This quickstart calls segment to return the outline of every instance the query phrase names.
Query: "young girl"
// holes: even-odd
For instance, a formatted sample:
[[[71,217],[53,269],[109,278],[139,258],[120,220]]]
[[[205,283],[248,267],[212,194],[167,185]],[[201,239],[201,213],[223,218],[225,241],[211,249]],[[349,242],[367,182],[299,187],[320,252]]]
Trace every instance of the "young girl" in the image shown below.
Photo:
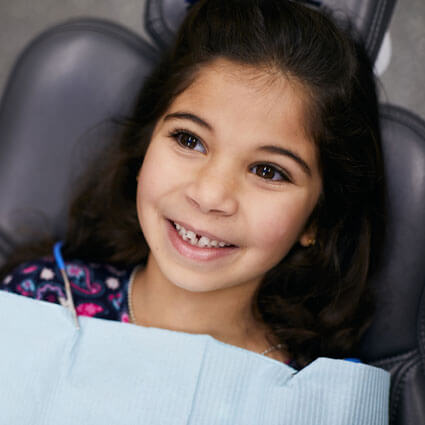
[[[377,264],[384,227],[384,180],[373,73],[361,47],[322,13],[290,1],[236,1],[205,0],[191,8],[174,43],[143,86],[134,113],[119,143],[93,165],[85,186],[72,205],[62,250],[77,315],[134,323],[138,327],[176,331],[182,334],[207,335],[246,354],[267,358],[283,370],[302,370],[320,357],[339,359],[355,356],[358,341],[371,321],[374,301],[367,283]],[[2,269],[2,290],[70,306],[58,265],[51,255],[54,241],[45,241],[17,252]],[[386,423],[387,379],[385,375],[374,409],[376,423]],[[324,423],[369,423],[360,421],[344,422],[334,411],[325,413]],[[230,422],[224,414],[216,423],[251,423],[246,421]],[[375,369],[344,361],[344,367]]]

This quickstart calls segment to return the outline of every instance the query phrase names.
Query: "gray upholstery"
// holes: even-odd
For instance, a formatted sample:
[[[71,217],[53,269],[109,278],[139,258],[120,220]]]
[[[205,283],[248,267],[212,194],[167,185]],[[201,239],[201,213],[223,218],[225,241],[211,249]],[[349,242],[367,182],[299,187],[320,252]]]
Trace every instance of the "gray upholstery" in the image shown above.
[[[362,341],[361,353],[364,360],[390,371],[392,375],[391,400],[391,425],[425,424],[425,229],[423,222],[425,207],[425,122],[407,111],[395,106],[383,105],[381,109],[381,119],[386,175],[388,182],[388,234],[381,269],[373,281],[378,293],[377,314],[371,327]]]
[[[65,213],[76,179],[91,155],[113,139],[115,128],[103,123],[130,110],[140,86],[156,59],[155,50],[138,37],[124,28],[108,22],[91,20],[79,20],[55,27],[38,37],[22,54],[13,71],[0,105],[0,263],[16,242],[30,238],[24,231],[51,232],[59,238],[63,234]],[[391,425],[425,424],[425,231],[422,220],[425,208],[425,123],[411,113],[396,107],[387,105],[380,107],[389,201],[389,230],[382,267],[373,282],[378,291],[378,309],[376,318],[361,344],[362,359],[390,370],[392,376],[391,405]],[[367,44],[369,53],[374,59],[390,18],[395,0],[327,0],[325,4],[350,11]],[[149,0],[147,4],[146,23],[160,49],[169,43],[175,28],[183,17],[189,2],[174,0]]]
[[[129,111],[145,75],[151,68],[155,58],[154,49],[130,31],[113,23],[95,20],[80,20],[66,23],[55,27],[36,38],[21,55],[12,72],[0,105],[0,259],[8,252],[13,244],[29,238],[28,232],[63,234],[64,218],[71,192],[78,176],[95,150],[101,147],[106,132],[110,132],[112,128],[104,123],[112,117],[123,115]]]

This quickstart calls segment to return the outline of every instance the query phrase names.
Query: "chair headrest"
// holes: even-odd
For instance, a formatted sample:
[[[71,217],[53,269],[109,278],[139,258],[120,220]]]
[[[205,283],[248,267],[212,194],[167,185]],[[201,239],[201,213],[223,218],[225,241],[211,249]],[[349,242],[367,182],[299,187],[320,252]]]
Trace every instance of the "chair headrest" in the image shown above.
[[[67,207],[76,182],[84,169],[111,138],[118,128],[110,123],[110,119],[125,116],[131,112],[135,101],[135,95],[156,60],[156,52],[136,34],[119,25],[107,21],[90,19],[79,19],[58,25],[42,33],[22,53],[13,70],[0,103],[0,204],[0,263],[17,244],[52,234],[59,238],[65,234]]]
[[[353,23],[364,42],[371,61],[375,61],[384,35],[389,24],[396,0],[292,0],[294,1],[308,5],[315,8],[331,10],[336,19],[348,19]],[[145,25],[149,33],[160,48],[164,48],[172,41],[177,29],[184,18],[189,7],[198,1],[196,0],[147,0],[145,15]]]

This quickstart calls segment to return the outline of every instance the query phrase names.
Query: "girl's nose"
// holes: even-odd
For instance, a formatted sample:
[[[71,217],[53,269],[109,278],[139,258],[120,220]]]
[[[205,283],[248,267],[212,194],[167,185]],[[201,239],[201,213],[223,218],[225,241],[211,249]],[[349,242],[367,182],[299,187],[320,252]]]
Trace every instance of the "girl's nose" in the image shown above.
[[[191,204],[203,213],[214,213],[219,215],[230,216],[236,213],[238,207],[236,181],[230,170],[226,172],[222,167],[206,166],[196,173],[187,188],[186,197]]]

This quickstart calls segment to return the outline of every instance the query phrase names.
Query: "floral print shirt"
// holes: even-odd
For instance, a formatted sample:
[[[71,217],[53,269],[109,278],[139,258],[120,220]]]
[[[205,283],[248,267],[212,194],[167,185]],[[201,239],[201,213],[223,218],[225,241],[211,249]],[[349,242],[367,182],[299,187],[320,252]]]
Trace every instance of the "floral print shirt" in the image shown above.
[[[78,316],[88,316],[124,322],[129,322],[128,301],[128,291],[129,281],[132,270],[121,270],[107,264],[87,263],[77,260],[65,261],[66,270],[70,283],[75,307]],[[53,257],[45,257],[40,259],[24,263],[19,266],[10,274],[0,281],[0,289],[32,298],[64,305],[66,298],[65,285],[59,269]]]

